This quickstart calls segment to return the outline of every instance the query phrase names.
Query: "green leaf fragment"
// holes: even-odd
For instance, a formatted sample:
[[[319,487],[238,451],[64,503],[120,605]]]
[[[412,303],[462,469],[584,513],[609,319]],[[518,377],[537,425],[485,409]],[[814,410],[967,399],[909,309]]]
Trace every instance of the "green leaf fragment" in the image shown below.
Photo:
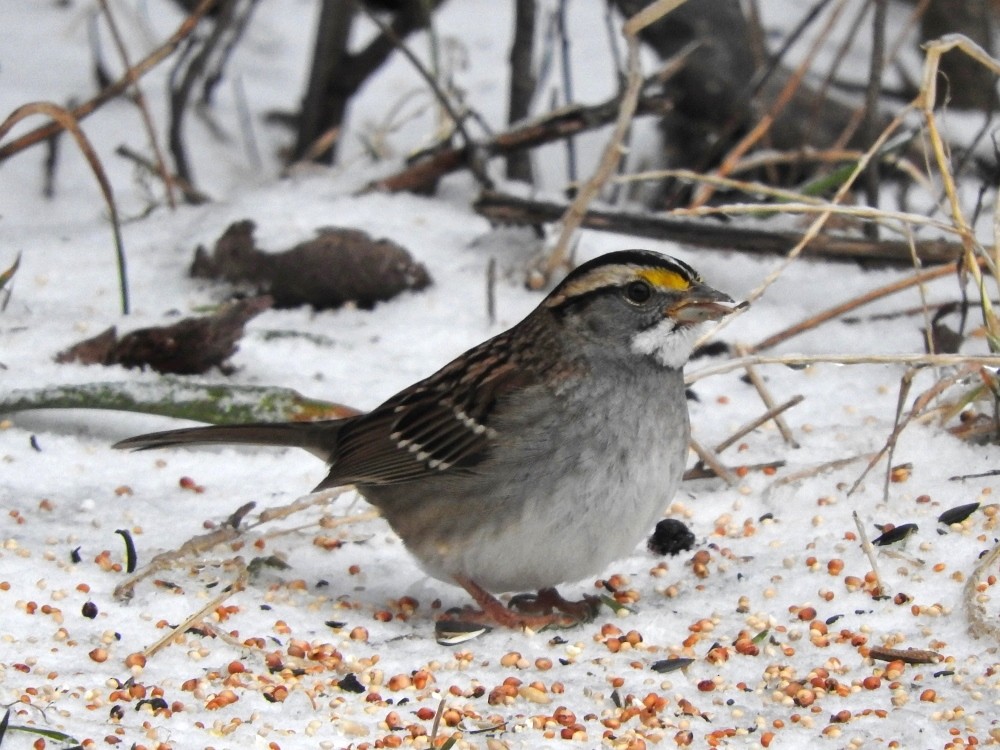
[[[164,377],[154,383],[127,383],[111,382],[12,390],[0,396],[0,413],[12,413],[26,410],[63,408],[117,410],[150,414],[217,424],[231,424],[255,421],[304,421],[340,418],[356,413],[346,407],[332,402],[307,398],[292,389],[228,384],[207,384],[191,383],[179,378]]]

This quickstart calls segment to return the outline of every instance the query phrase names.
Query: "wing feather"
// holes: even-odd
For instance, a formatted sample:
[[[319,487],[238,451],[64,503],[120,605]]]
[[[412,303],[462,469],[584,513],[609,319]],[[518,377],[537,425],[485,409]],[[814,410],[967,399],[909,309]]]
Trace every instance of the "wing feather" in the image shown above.
[[[531,383],[535,377],[531,369],[517,366],[511,359],[511,349],[502,335],[474,349],[428,378],[394,397],[368,414],[354,420],[342,430],[330,473],[317,489],[352,483],[361,485],[409,482],[427,477],[428,471],[440,473],[470,471],[487,456],[497,434],[491,424],[496,406],[505,394]]]

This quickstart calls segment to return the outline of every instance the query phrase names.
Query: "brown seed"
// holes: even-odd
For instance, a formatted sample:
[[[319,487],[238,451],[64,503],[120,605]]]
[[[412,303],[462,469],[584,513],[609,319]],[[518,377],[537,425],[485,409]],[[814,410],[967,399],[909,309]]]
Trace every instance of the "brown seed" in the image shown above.
[[[552,714],[553,719],[562,726],[567,727],[576,723],[576,716],[574,712],[564,706],[558,706]]]
[[[515,667],[521,659],[523,657],[519,652],[513,651],[505,654],[501,657],[500,662],[501,666],[509,668],[511,667]]]
[[[351,630],[349,637],[352,640],[367,642],[369,634],[366,628],[358,626]]]
[[[89,657],[94,661],[98,663],[102,663],[106,661],[108,657],[108,652],[103,648],[99,647],[94,649],[89,652]]]
[[[413,682],[410,676],[403,674],[397,674],[390,678],[388,685],[389,689],[393,691],[397,691],[408,688],[413,684]]]

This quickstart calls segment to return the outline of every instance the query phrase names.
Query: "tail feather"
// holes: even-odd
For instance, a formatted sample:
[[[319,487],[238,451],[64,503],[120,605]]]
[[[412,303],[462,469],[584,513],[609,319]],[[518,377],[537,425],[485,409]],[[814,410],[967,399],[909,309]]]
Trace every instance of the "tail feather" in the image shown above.
[[[231,425],[221,425],[187,428],[144,434],[117,442],[113,448],[129,450],[146,450],[186,445],[229,444],[295,447],[304,449],[331,463],[336,451],[339,430],[345,419],[317,422],[255,423]]]

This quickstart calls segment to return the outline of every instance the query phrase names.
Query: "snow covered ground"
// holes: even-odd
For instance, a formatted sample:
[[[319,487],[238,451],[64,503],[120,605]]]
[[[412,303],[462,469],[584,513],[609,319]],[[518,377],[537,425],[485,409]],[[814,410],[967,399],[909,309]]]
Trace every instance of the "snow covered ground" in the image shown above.
[[[629,607],[563,632],[493,632],[451,648],[434,641],[437,609],[467,604],[465,592],[424,576],[382,520],[329,523],[367,510],[353,494],[254,529],[241,538],[176,560],[136,586],[127,604],[112,595],[125,578],[121,528],[132,533],[141,565],[218,526],[247,501],[261,509],[294,503],[323,477],[324,467],[305,453],[225,449],[123,454],[108,447],[117,439],[176,422],[131,414],[82,411],[22,412],[0,421],[0,702],[11,708],[3,748],[39,747],[40,736],[13,726],[63,733],[40,741],[47,747],[246,748],[430,747],[438,708],[437,746],[456,736],[456,747],[725,747],[937,748],[1000,744],[1000,656],[997,641],[996,560],[966,592],[980,559],[998,540],[997,477],[953,478],[997,469],[1000,450],[959,441],[932,420],[905,429],[892,459],[901,470],[883,500],[884,461],[848,496],[866,460],[816,472],[815,467],[879,450],[891,432],[903,366],[820,365],[801,370],[772,366],[759,369],[777,399],[805,396],[785,417],[800,447],[790,448],[770,422],[721,455],[730,467],[784,461],[777,470],[750,469],[731,487],[716,479],[687,482],[667,512],[694,531],[696,549],[665,559],[641,547],[602,574]],[[217,371],[194,380],[291,387],[305,394],[368,409],[467,348],[518,321],[541,297],[523,288],[523,268],[536,250],[528,233],[493,228],[468,207],[476,186],[462,174],[448,179],[436,197],[354,193],[430,137],[429,114],[389,136],[395,156],[380,164],[367,161],[355,134],[380,120],[391,102],[427,99],[404,60],[393,60],[353,106],[343,169],[303,171],[283,180],[274,151],[288,135],[255,121],[261,166],[254,165],[241,138],[232,87],[222,86],[214,115],[230,138],[219,142],[193,117],[188,134],[198,184],[215,199],[204,206],[144,212],[156,188],[112,152],[121,143],[145,149],[138,113],[128,102],[114,102],[83,124],[107,168],[124,216],[134,314],[120,316],[110,228],[93,177],[65,138],[54,199],[41,197],[43,152],[36,148],[3,163],[0,197],[0,270],[23,255],[0,325],[0,390],[98,382],[157,383],[155,373],[54,363],[56,352],[115,323],[121,330],[166,323],[224,298],[227,289],[186,276],[194,246],[211,243],[234,220],[253,218],[262,247],[287,248],[326,225],[350,226],[399,242],[430,269],[435,285],[367,311],[272,310],[251,321],[228,378]],[[0,111],[92,91],[86,29],[91,2],[0,4]],[[255,113],[296,106],[311,45],[312,1],[272,0],[262,3],[233,64]],[[793,264],[754,307],[720,333],[725,342],[751,344],[830,305],[908,275],[907,271],[805,261]],[[454,73],[471,102],[496,127],[502,126],[509,8],[484,0],[452,0],[439,15],[439,32],[466,64]],[[890,315],[922,305],[914,289],[861,309],[857,323],[832,322],[783,344],[776,352],[874,354],[922,352],[922,315]],[[635,245],[672,253],[695,265],[712,285],[742,299],[765,278],[779,260],[584,232],[578,258]],[[738,369],[696,381],[691,409],[695,438],[711,447],[765,409]],[[597,101],[616,85],[599,6],[574,8],[574,53],[595,66],[579,80],[582,98]],[[137,58],[180,23],[181,16],[160,0],[113,3]],[[886,596],[875,599],[853,512],[871,538],[878,524],[918,524],[906,542],[876,552]],[[264,567],[239,591],[212,601],[239,576],[234,561],[274,555],[290,567]],[[930,650],[941,657],[926,665],[871,659],[871,647]],[[144,659],[134,657],[208,604],[208,612],[168,645]],[[165,69],[142,80],[156,118],[163,123]],[[927,285],[930,303],[959,299],[958,284],[950,276]],[[486,269],[492,257],[498,263],[497,321],[486,310]],[[936,520],[948,509],[977,501],[981,508],[951,527]],[[767,4],[778,30],[794,22],[796,3]],[[552,149],[546,188],[558,189],[558,149]],[[929,388],[942,373],[923,370],[911,393]],[[594,579],[566,586],[564,594],[595,592]],[[693,660],[683,670],[657,671],[675,656]],[[977,617],[995,628],[977,638],[969,629]],[[585,155],[602,141],[593,135],[581,144]],[[982,338],[965,348],[984,355]]]

